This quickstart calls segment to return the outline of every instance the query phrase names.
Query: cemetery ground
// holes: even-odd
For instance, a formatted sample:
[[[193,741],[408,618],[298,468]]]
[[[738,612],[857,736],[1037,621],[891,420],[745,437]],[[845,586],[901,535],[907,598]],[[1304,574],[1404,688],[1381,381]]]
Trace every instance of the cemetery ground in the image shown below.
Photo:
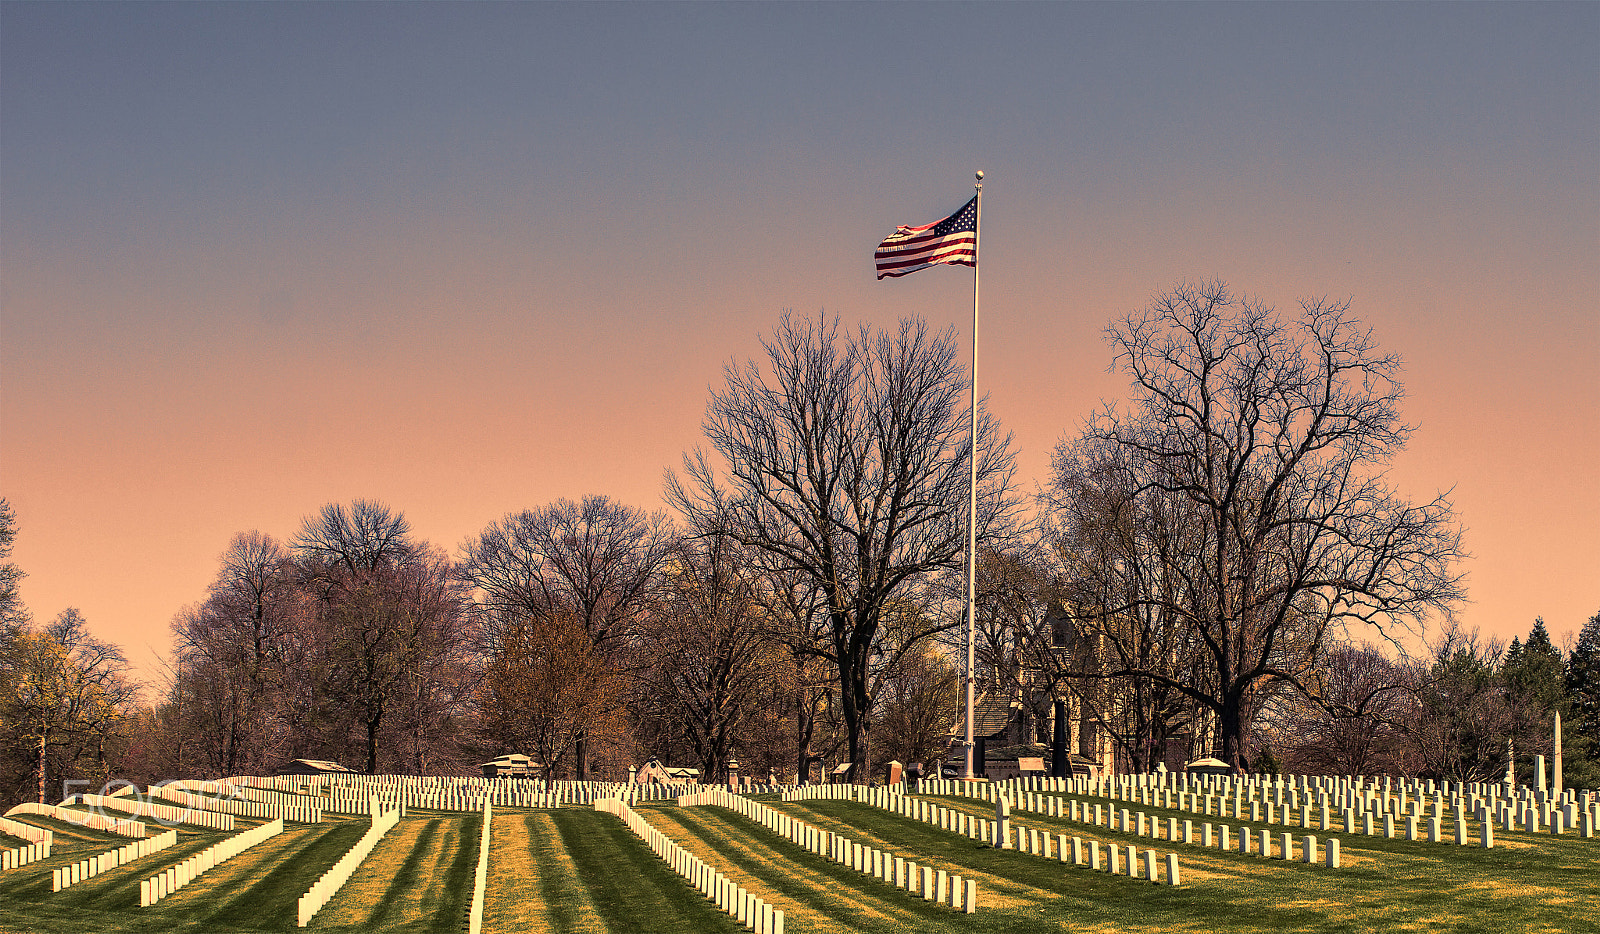
[[[1600,840],[1497,829],[1494,848],[1333,833],[1343,844],[1341,869],[1139,837],[1065,819],[1015,811],[1011,826],[1178,854],[1181,885],[1156,884],[988,845],[867,804],[841,800],[787,802],[762,794],[757,800],[815,826],[978,881],[978,910],[969,915],[929,902],[805,850],[727,808],[656,802],[634,808],[651,826],[785,913],[787,932],[1132,932],[1429,931],[1572,932],[1600,930]],[[117,847],[128,839],[37,816],[19,818],[57,834],[51,858],[0,874],[0,932],[207,932],[296,930],[295,900],[363,834],[367,818],[328,816],[319,824],[285,823],[285,832],[243,852],[151,907],[139,908],[139,881],[232,834],[182,826],[176,846],[54,893],[50,870]],[[506,807],[493,809],[483,930],[493,932],[738,932],[745,928],[700,895],[611,814],[573,805],[549,809]],[[465,929],[482,818],[477,812],[409,810],[307,928],[318,931],[458,932]],[[966,798],[937,797],[940,805],[992,817],[992,805]],[[1159,818],[1194,818],[1192,813],[1140,807]],[[235,833],[264,822],[240,819]]]

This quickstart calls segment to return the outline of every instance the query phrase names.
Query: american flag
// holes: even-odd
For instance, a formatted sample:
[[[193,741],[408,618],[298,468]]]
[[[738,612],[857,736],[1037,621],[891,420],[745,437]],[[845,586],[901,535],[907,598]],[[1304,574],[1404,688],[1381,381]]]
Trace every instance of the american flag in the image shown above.
[[[938,264],[977,265],[977,199],[975,195],[964,207],[945,219],[919,227],[900,227],[880,244],[875,252],[877,278],[902,276]]]

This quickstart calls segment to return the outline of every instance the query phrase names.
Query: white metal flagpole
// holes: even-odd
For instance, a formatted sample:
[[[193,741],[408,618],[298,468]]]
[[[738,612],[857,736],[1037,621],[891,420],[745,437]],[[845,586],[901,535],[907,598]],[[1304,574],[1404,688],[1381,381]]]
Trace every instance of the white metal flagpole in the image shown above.
[[[974,719],[975,689],[975,616],[977,517],[978,418],[977,413],[978,389],[979,261],[978,253],[981,242],[981,205],[983,170],[976,171],[974,269],[972,327],[971,399],[970,418],[971,427],[967,594],[967,665],[965,693],[965,759],[964,778],[969,781],[974,779],[975,729]]]

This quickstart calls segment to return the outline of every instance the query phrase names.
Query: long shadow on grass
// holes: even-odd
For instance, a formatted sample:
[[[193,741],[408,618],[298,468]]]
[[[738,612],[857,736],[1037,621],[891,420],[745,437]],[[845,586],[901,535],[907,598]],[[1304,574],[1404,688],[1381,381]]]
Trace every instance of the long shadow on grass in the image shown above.
[[[325,930],[404,932],[450,931],[458,928],[465,917],[471,894],[470,878],[475,868],[476,854],[476,834],[481,825],[481,815],[433,817],[420,829],[405,859],[376,898],[369,915],[353,924],[324,926]]]
[[[242,877],[246,869],[265,868],[264,872],[253,873],[250,882],[218,892],[208,901],[209,911],[194,911],[191,916],[201,928],[225,926],[259,930],[296,930],[296,906],[298,898],[347,851],[359,840],[369,826],[369,821],[356,819],[308,826],[291,836],[287,834],[247,851],[219,869],[238,863],[233,869],[234,875]]]
[[[739,931],[744,929],[674,873],[614,816],[595,811],[564,809],[554,814],[554,823],[579,878],[590,894],[591,902],[610,932],[698,933],[708,931]]]
[[[828,800],[806,802],[803,809],[815,815],[815,824],[849,833],[853,827],[894,845],[984,873],[1001,893],[1028,902],[1042,895],[1058,897],[1057,909],[1078,921],[1136,930],[1190,929],[1212,931],[1240,929],[1305,930],[1318,927],[1325,917],[1322,911],[1277,908],[1266,904],[1235,905],[1230,899],[1206,895],[1203,910],[1198,910],[1196,895],[1189,888],[1157,885],[1011,851],[997,850],[962,836],[861,803]],[[1028,918],[1015,917],[1016,927],[1002,926],[1002,930],[1036,930],[1037,913]]]
[[[815,854],[735,812],[714,807],[672,808],[654,809],[646,814],[660,813],[767,888],[849,930],[895,932],[913,929],[922,930],[949,922],[954,916],[952,909],[942,908]],[[769,853],[778,859],[761,858],[762,853]]]
[[[1337,916],[1364,919],[1355,926],[1418,924],[1476,930],[1592,930],[1578,919],[1600,913],[1600,876],[1594,870],[1600,847],[1577,838],[1521,834],[1498,837],[1502,844],[1492,849],[1314,829],[1309,832],[1320,840],[1341,839],[1346,865],[1338,871],[1183,844],[1153,843],[1168,846],[1184,860],[1232,877],[1239,907],[1255,913],[1261,905],[1315,901],[1337,906]],[[1056,832],[1089,833],[1102,839],[1146,845],[1151,841],[1105,827],[1037,814],[1013,812],[1013,823],[1027,822]],[[1111,804],[1165,819],[1169,817],[1239,827],[1237,819],[1215,816],[1198,818],[1189,812],[1117,801]],[[969,798],[928,796],[932,801],[980,815],[990,813],[988,803]],[[1243,825],[1282,834],[1283,826],[1247,822]],[[1290,828],[1297,844],[1306,831],[1297,826]],[[1477,821],[1469,821],[1470,839],[1476,839]],[[1315,928],[1326,929],[1334,921],[1326,919]],[[1092,805],[1106,801],[1077,797]],[[1562,870],[1576,861],[1571,873]]]

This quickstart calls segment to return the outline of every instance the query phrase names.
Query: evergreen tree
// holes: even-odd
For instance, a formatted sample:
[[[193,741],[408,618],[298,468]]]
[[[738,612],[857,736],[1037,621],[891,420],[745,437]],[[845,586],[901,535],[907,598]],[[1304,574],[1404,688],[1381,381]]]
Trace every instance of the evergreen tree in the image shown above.
[[[1522,756],[1545,755],[1547,759],[1553,755],[1553,722],[1555,713],[1560,712],[1564,722],[1564,783],[1568,785],[1589,778],[1593,766],[1589,761],[1590,743],[1572,729],[1573,713],[1568,688],[1568,672],[1563,653],[1551,640],[1544,622],[1541,618],[1536,620],[1525,641],[1513,644],[1514,652],[1509,651],[1500,671],[1510,720],[1510,734]]]
[[[1591,749],[1600,750],[1600,612],[1596,612],[1583,626],[1566,667],[1565,682],[1570,705],[1571,719],[1565,730],[1569,736],[1577,736],[1586,739]]]

